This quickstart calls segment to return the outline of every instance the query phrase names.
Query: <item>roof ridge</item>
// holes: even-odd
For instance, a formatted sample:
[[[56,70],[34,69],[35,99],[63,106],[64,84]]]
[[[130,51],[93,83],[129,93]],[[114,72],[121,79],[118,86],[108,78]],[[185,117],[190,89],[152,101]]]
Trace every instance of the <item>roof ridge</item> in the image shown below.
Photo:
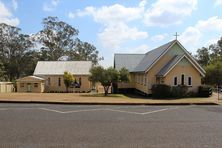
[[[152,67],[152,66],[157,60],[158,59],[162,56],[167,49],[175,43],[178,41],[176,40],[172,40],[174,41],[171,41],[154,49],[146,53],[144,57],[140,62],[135,68],[134,71],[137,72],[143,72]]]
[[[151,50],[146,53],[147,54],[148,54],[153,51],[159,48],[166,46],[168,43],[170,47],[171,43],[172,44],[176,41],[178,40],[173,40],[169,42],[162,45]]]
[[[40,62],[93,62],[91,61],[37,61]]]
[[[145,55],[145,52],[144,54],[140,53],[142,54],[134,53],[114,53],[114,55]]]

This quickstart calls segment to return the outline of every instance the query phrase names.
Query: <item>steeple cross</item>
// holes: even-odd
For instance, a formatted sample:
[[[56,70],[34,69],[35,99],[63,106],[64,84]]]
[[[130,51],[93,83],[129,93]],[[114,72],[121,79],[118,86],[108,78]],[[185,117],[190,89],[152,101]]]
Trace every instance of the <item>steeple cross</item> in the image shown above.
[[[176,38],[177,41],[177,37],[179,36],[177,33],[177,31],[175,35],[174,35]]]

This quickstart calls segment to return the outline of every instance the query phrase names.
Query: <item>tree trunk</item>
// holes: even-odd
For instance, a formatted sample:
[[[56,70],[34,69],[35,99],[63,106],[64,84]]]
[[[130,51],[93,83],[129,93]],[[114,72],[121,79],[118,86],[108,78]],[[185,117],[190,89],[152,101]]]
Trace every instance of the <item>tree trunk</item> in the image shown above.
[[[108,94],[109,86],[104,86],[104,90],[105,94],[103,95],[107,96]]]

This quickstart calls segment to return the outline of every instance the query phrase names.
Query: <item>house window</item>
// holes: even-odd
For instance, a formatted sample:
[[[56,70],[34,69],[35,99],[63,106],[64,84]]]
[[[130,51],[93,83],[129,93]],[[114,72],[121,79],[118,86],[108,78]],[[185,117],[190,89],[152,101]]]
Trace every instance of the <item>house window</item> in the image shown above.
[[[190,77],[188,77],[188,85],[191,86],[192,86],[192,78]]]
[[[58,86],[61,86],[61,78],[58,78]]]
[[[177,79],[177,77],[174,77],[174,86],[176,86],[178,84]]]
[[[184,85],[184,74],[182,74],[181,77],[181,85]]]
[[[51,81],[49,77],[48,80],[48,85],[51,85],[51,82],[49,81]]]
[[[38,83],[34,83],[34,87],[37,88],[38,88]]]
[[[24,83],[20,83],[20,87],[24,87]]]

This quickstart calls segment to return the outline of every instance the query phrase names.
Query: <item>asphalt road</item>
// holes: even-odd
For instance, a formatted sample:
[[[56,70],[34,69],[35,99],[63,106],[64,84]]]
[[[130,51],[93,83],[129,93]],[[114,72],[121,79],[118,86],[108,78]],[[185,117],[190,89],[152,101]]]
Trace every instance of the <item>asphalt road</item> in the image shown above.
[[[222,148],[222,106],[196,106],[192,105],[188,106],[108,106],[104,105],[100,106],[67,105],[28,104],[0,104],[0,147],[42,148],[47,147],[70,147],[77,148],[100,147],[104,148],[111,147],[133,147],[153,147],[176,148],[180,147],[185,148],[189,147],[202,148],[208,147],[213,148]]]

